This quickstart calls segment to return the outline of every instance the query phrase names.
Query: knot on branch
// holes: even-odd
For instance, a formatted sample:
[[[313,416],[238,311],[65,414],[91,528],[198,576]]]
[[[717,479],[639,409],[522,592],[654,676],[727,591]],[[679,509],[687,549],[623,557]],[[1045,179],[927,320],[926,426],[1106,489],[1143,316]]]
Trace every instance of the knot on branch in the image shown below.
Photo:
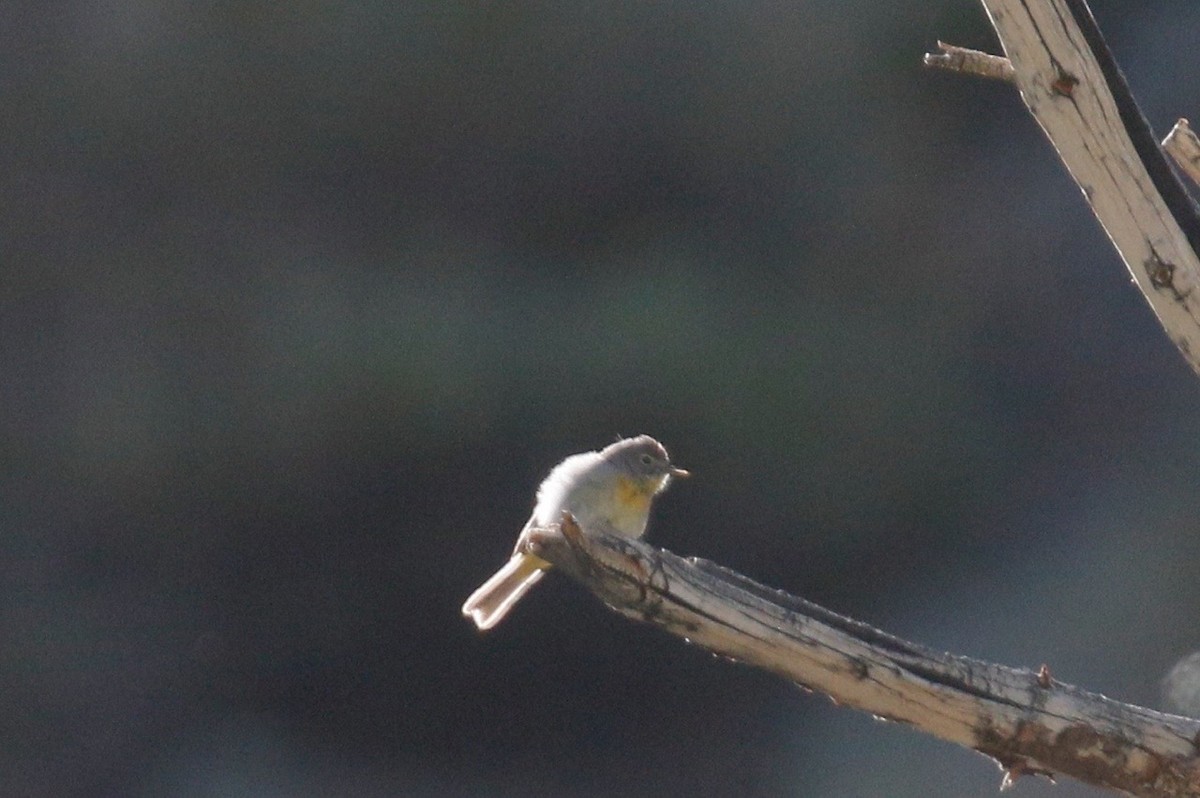
[[[647,620],[653,617],[659,604],[656,598],[667,586],[665,573],[657,556],[658,550],[640,541],[617,534],[614,528],[601,524],[584,530],[571,513],[564,511],[560,523],[532,529],[528,537],[528,551],[549,562],[582,584],[610,605],[627,615],[636,615]]]

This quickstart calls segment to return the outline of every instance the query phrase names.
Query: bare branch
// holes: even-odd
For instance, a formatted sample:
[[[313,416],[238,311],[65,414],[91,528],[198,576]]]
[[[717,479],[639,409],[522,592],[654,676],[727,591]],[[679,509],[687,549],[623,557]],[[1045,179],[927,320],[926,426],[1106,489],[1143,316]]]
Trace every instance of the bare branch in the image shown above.
[[[1200,266],[1200,215],[1165,159],[1097,27],[1085,0],[981,0],[1012,66],[1012,78],[1028,108],[1050,140],[1161,323],[1194,370],[1200,374]]]
[[[1200,721],[1122,703],[1055,680],[1046,665],[1032,671],[932,651],[700,559],[688,559],[603,530],[582,531],[568,515],[561,525],[533,531],[527,539],[529,551],[557,566],[624,616],[648,623],[720,655],[771,672],[833,698],[836,702],[902,723],[994,758],[1005,771],[1005,786],[1023,774],[1062,775],[1137,796],[1200,796]],[[1195,207],[1170,168],[1100,36],[1084,0],[982,0],[1008,58],[940,44],[941,54],[925,56],[929,66],[1012,82],[1051,141],[1163,325],[1196,372],[1200,369],[1200,220]]]
[[[1192,130],[1187,119],[1179,119],[1163,142],[1163,148],[1174,160],[1181,170],[1191,179],[1194,184],[1200,185],[1200,140]]]
[[[1014,79],[1013,67],[1010,61],[1006,58],[971,49],[956,46],[938,41],[939,53],[926,53],[923,59],[924,66],[952,72],[964,73],[980,77],[1012,83]]]
[[[642,542],[599,531],[582,532],[567,515],[560,528],[547,528],[532,535],[532,551],[561,569],[623,615],[653,625],[715,653],[766,670],[832,697],[836,702],[902,723],[993,757],[1004,769],[1007,783],[1025,773],[1071,776],[1087,783],[1142,796],[1200,796],[1200,755],[1195,747],[1200,721],[1169,715],[1109,699],[1054,680],[1045,666],[1034,672],[931,651],[788,594],[757,584],[744,576],[707,561],[683,558]]]

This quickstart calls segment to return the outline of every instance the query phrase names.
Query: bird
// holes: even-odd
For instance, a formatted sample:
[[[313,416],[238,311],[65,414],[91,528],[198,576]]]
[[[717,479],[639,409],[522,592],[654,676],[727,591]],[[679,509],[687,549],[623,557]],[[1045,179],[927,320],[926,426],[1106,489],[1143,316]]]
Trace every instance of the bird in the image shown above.
[[[525,593],[537,583],[552,566],[549,562],[527,551],[531,530],[559,523],[564,512],[570,513],[585,534],[592,529],[603,528],[629,538],[641,538],[645,532],[653,499],[665,489],[673,478],[685,478],[691,473],[672,464],[664,446],[648,434],[620,439],[600,450],[571,455],[554,467],[539,487],[534,511],[521,532],[510,560],[469,596],[462,608],[463,615],[471,619],[481,632],[497,625]]]

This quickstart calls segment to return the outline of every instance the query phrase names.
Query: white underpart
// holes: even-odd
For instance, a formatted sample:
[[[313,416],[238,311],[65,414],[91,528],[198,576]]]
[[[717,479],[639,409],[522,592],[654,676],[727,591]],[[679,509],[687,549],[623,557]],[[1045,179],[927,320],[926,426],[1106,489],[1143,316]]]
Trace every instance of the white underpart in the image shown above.
[[[596,452],[589,452],[570,456],[553,469],[538,489],[536,506],[531,520],[534,525],[545,526],[559,522],[563,511],[571,509],[568,504],[570,493],[579,475],[594,466],[602,457]]]

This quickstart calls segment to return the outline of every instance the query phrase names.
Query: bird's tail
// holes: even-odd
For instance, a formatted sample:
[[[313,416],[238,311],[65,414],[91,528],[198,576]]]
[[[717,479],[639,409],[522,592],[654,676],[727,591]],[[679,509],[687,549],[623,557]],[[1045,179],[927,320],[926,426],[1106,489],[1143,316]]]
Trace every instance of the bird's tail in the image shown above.
[[[509,562],[490,578],[467,599],[462,608],[463,615],[472,619],[481,631],[490,629],[500,622],[519,599],[535,584],[541,579],[551,564],[533,555],[519,552],[513,555]]]

